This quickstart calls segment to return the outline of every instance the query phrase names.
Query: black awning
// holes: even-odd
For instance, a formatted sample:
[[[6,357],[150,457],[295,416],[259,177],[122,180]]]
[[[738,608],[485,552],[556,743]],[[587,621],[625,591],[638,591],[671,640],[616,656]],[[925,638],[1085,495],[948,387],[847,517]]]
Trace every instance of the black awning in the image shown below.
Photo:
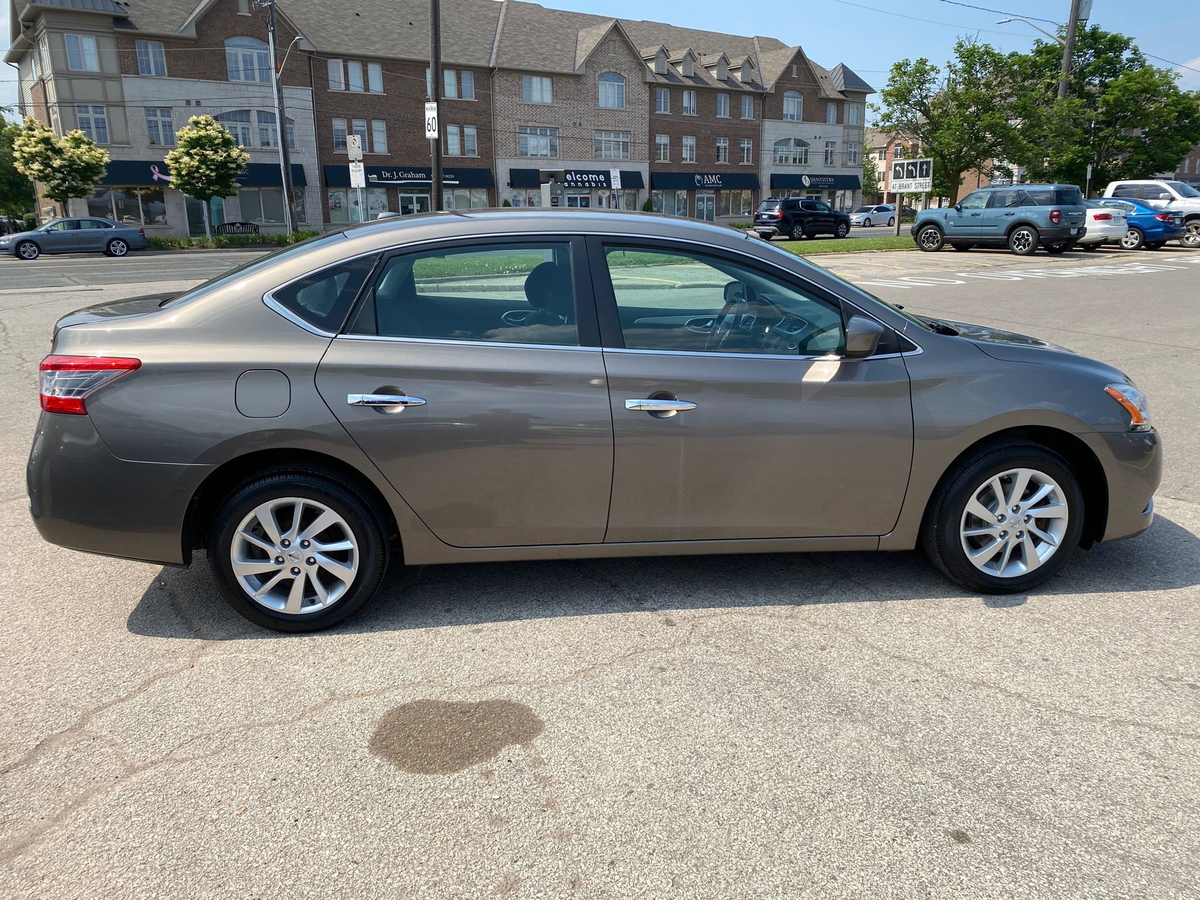
[[[698,173],[686,172],[652,172],[650,177],[652,189],[699,190],[757,190],[760,186],[757,174],[745,172]]]
[[[785,174],[774,173],[770,177],[770,185],[771,189],[812,190],[858,190],[862,186],[858,175]]]
[[[160,160],[109,160],[105,175],[99,182],[105,185],[170,187],[170,171],[167,164]],[[250,163],[236,181],[241,186],[280,186],[282,182],[280,165],[268,163]],[[293,185],[301,187],[308,185],[302,164],[291,164]]]
[[[430,190],[432,182],[431,167],[398,167],[365,166],[367,186],[392,186]],[[443,169],[443,188],[490,188],[494,186],[494,179],[490,168],[476,167],[456,167]],[[349,165],[325,165],[323,171],[325,184],[329,187],[350,187]]]
[[[510,186],[514,188],[527,189],[540,187],[541,182],[540,177],[540,171],[537,169],[519,168],[509,169]]]

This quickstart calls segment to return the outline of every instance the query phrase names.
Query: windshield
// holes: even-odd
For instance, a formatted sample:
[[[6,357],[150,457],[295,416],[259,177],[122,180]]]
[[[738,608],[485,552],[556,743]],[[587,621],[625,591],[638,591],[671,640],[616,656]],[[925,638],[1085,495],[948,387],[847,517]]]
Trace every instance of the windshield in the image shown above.
[[[164,301],[161,306],[172,305],[184,300],[192,298],[259,268],[273,263],[287,256],[304,252],[320,244],[330,243],[336,240],[345,239],[345,233],[338,231],[316,236],[253,259],[248,262],[223,273],[183,293]]]
[[[1174,189],[1181,197],[1194,198],[1200,197],[1200,191],[1185,183],[1172,181],[1165,184]]]

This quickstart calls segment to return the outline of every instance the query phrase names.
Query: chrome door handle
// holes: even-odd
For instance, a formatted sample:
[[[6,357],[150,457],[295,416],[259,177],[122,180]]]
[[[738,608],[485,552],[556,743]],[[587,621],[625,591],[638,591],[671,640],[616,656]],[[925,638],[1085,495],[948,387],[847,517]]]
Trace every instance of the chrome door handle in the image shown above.
[[[656,413],[689,411],[697,408],[697,403],[679,400],[653,399],[627,399],[624,406],[628,410]]]
[[[425,399],[404,395],[382,394],[347,394],[347,403],[352,406],[381,407],[397,406],[401,407],[420,406],[427,404]]]

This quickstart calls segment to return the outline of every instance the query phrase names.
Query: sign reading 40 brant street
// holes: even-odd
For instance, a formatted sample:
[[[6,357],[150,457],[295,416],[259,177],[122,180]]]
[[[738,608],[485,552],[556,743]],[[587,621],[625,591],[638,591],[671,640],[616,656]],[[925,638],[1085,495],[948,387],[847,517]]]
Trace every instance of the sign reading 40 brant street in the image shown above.
[[[932,191],[932,158],[919,158],[908,160],[897,160],[892,163],[890,183],[888,187],[890,192],[913,193],[924,193]]]

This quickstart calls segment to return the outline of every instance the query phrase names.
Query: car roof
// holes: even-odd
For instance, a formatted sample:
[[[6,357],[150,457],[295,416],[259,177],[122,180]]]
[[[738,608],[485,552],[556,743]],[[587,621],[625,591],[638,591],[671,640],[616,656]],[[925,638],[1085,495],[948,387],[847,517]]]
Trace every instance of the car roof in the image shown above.
[[[1073,188],[1079,190],[1077,185],[1061,183],[1047,183],[1023,184],[1015,184],[991,186],[987,186],[977,189],[983,191],[995,191],[1019,189],[1062,189]]]

